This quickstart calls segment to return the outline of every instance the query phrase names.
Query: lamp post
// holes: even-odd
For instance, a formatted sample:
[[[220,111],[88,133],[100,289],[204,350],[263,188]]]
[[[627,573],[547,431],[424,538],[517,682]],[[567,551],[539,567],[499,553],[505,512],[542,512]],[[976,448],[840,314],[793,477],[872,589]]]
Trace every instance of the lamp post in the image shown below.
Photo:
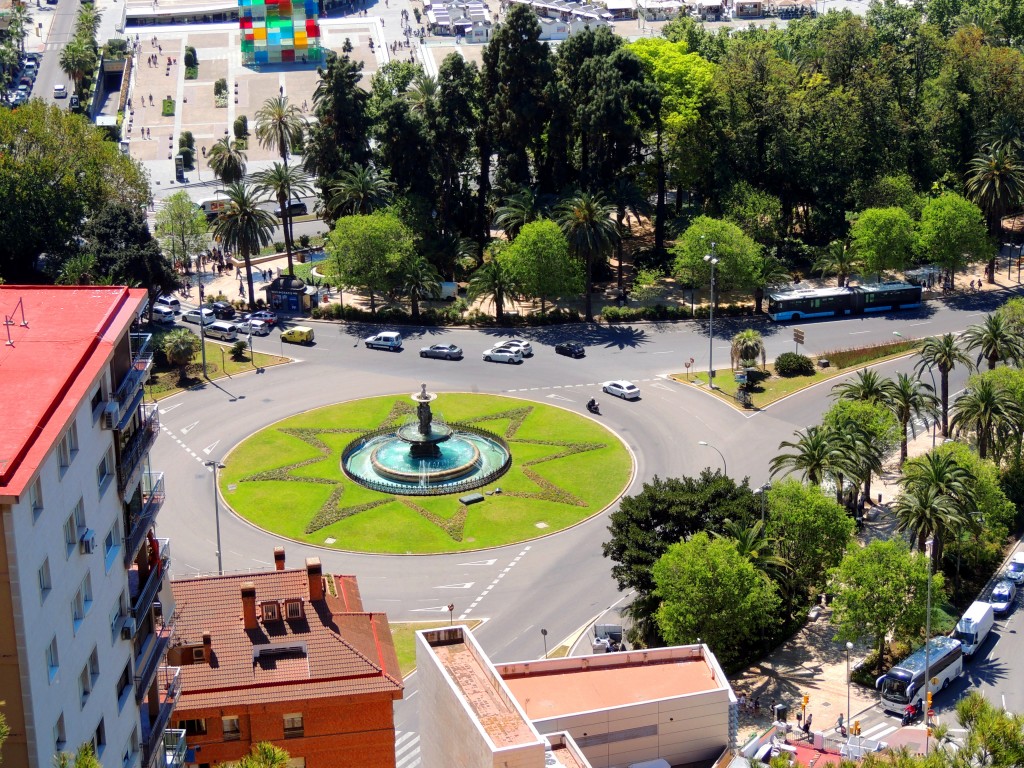
[[[218,461],[207,461],[203,463],[212,470],[213,476],[216,538],[216,553],[217,559],[218,575],[223,575],[221,537],[219,519],[219,491],[217,481],[218,470],[224,468],[224,465]]]
[[[199,324],[200,330],[201,350],[203,377],[208,379],[205,343],[205,318],[202,304],[200,304],[199,311]]]
[[[704,260],[709,263],[711,267],[710,286],[709,331],[709,356],[708,379],[709,389],[714,389],[713,345],[714,341],[713,332],[713,324],[715,300],[715,267],[719,261],[716,257],[716,242],[711,242],[711,253],[704,256]]]
[[[925,707],[929,707],[928,701],[931,683],[930,652],[931,599],[932,553],[934,538],[929,538],[925,543],[926,555],[928,559],[928,574],[926,616],[926,638],[925,673],[924,677],[925,693],[924,699]],[[925,756],[928,757],[930,738],[926,731]],[[923,715],[928,729],[928,708]]]
[[[541,628],[540,632],[542,636],[544,645],[544,658],[547,658],[548,654],[547,644],[546,640],[548,632],[545,628]]]
[[[698,445],[706,447],[710,447],[717,452],[722,460],[723,464],[723,475],[728,477],[726,459],[720,450],[706,441],[699,441]]]
[[[846,643],[847,677],[847,734],[850,734],[850,725],[852,718],[850,694],[851,681],[850,668],[850,654],[853,648],[853,643],[849,641]]]
[[[770,482],[768,482],[754,490],[754,493],[760,496],[761,504],[761,523],[764,524],[766,511],[766,493],[771,490],[772,486]]]

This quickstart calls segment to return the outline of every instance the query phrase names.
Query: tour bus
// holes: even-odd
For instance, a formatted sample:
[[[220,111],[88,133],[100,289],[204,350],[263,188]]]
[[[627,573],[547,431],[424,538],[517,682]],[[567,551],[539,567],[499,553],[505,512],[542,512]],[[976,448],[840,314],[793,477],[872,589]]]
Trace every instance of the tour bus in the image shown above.
[[[883,710],[902,715],[909,704],[914,703],[922,711],[925,698],[925,666],[927,653],[930,667],[930,690],[934,692],[947,687],[949,682],[961,674],[963,667],[962,647],[960,641],[946,636],[939,636],[931,639],[927,645],[919,649],[876,680],[876,686],[880,691]]]

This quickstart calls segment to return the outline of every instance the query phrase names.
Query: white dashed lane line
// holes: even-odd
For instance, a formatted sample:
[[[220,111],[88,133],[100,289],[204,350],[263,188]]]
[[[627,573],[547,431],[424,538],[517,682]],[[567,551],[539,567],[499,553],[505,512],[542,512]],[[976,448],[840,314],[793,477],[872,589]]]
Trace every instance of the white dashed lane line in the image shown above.
[[[204,458],[196,454],[196,452],[189,448],[178,436],[174,434],[172,430],[161,423],[160,430],[167,435],[179,445],[182,449],[199,463],[201,464],[205,464]],[[212,472],[212,468],[207,468],[208,470]]]
[[[593,382],[589,383],[585,383],[565,385],[555,385],[544,387],[536,387],[513,389],[504,390],[506,393],[521,392],[529,392],[586,387],[599,387],[605,382]],[[653,378],[635,379],[631,380],[635,383],[643,383],[647,382],[658,381],[659,377],[651,377]]]
[[[460,616],[460,620],[466,619],[471,612],[476,608],[486,595],[498,585],[503,577],[530,551],[531,547],[527,545],[495,578],[474,600],[470,605]]]

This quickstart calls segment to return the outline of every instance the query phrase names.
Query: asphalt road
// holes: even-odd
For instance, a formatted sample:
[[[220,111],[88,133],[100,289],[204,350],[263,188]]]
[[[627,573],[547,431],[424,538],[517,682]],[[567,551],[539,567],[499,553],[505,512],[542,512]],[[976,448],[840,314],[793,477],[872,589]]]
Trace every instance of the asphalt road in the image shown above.
[[[60,0],[56,5],[44,5],[42,10],[35,11],[37,15],[45,13],[53,15],[45,49],[42,55],[39,72],[31,96],[57,105],[66,110],[70,101],[68,97],[61,99],[54,99],[54,85],[65,84],[68,95],[74,91],[71,80],[60,68],[60,51],[66,43],[70,41],[73,35],[75,19],[79,8],[78,0]],[[31,42],[31,36],[27,42]]]
[[[504,393],[585,413],[585,400],[594,395],[602,401],[600,421],[616,432],[635,454],[637,472],[630,492],[655,475],[676,476],[721,466],[718,453],[697,443],[704,439],[722,452],[730,474],[758,485],[768,479],[768,460],[794,431],[815,423],[829,404],[829,385],[818,386],[757,413],[742,413],[700,391],[663,379],[693,357],[695,371],[707,368],[707,323],[645,324],[610,328],[580,325],[528,330],[521,334],[532,341],[536,355],[518,366],[482,362],[479,354],[497,339],[513,335],[506,330],[404,329],[405,349],[400,353],[366,350],[359,341],[377,327],[316,323],[316,345],[308,348],[280,344],[278,331],[255,341],[256,350],[297,356],[297,363],[210,383],[203,388],[161,402],[162,435],[151,453],[152,468],[165,473],[168,492],[159,533],[172,539],[174,576],[216,571],[213,476],[202,462],[221,458],[252,432],[299,411],[369,395],[413,393],[424,381],[430,390]],[[548,629],[550,647],[621,598],[599,549],[607,536],[605,514],[560,534],[478,553],[430,556],[373,556],[319,549],[261,532],[226,511],[220,515],[225,572],[270,568],[274,545],[285,544],[289,565],[298,567],[306,556],[318,555],[330,571],[357,574],[367,608],[386,611],[392,620],[435,620],[447,617],[446,604],[455,603],[455,618],[488,618],[476,635],[495,661],[534,657],[543,652],[540,628]],[[822,352],[890,340],[895,330],[909,338],[959,330],[979,319],[1004,297],[975,295],[907,314],[799,324],[806,332],[808,352]],[[613,378],[629,378],[641,386],[642,400],[621,402],[600,394],[598,383]],[[467,357],[459,362],[420,359],[418,347],[441,340],[462,345]],[[792,326],[759,323],[771,357],[793,348]],[[728,340],[742,323],[729,320],[715,324],[715,358],[719,367],[728,362]],[[586,343],[589,355],[580,361],[554,355],[552,346],[563,338]],[[408,700],[395,711],[399,730],[415,729],[415,704]],[[913,367],[904,359],[882,366],[883,375]],[[414,681],[406,695],[415,696]]]

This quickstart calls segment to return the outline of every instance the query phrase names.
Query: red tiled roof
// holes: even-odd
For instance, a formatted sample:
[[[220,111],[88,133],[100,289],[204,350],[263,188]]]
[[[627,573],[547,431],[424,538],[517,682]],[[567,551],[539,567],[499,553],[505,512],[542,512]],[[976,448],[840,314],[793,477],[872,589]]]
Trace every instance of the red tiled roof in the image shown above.
[[[176,607],[175,638],[186,644],[201,644],[203,633],[211,633],[212,660],[182,667],[182,692],[178,711],[216,706],[331,697],[385,692],[400,699],[403,685],[387,619],[384,614],[346,611],[345,604],[361,606],[354,577],[333,576],[339,595],[327,594],[323,601],[309,602],[308,578],[305,568],[234,576],[212,577],[171,581]],[[304,619],[262,622],[260,603],[271,600],[283,602],[294,597],[303,599]],[[246,631],[242,617],[241,584],[255,583],[258,628]],[[257,649],[273,646],[300,650],[254,656]],[[350,586],[347,599],[342,584]]]
[[[0,312],[15,322],[0,333],[0,390],[4,397],[4,415],[0,422],[0,498],[17,496],[23,493],[40,465],[67,425],[98,374],[111,356],[114,344],[134,319],[146,297],[146,290],[103,286],[0,286]],[[28,326],[22,327],[22,308]],[[13,344],[7,346],[8,333]]]

